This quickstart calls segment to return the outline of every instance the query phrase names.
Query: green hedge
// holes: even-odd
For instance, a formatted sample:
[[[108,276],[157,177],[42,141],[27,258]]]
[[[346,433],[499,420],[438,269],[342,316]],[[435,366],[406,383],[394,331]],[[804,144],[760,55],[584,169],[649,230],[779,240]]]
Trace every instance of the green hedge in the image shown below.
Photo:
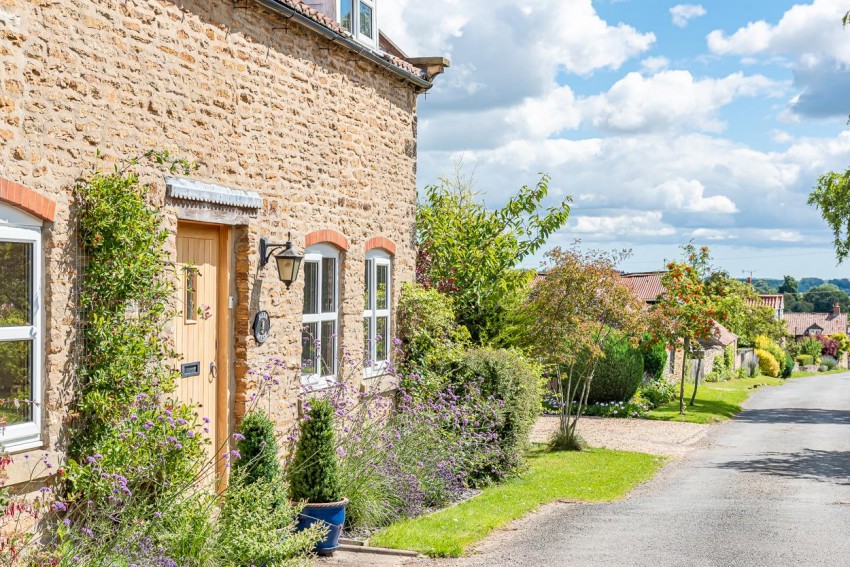
[[[809,366],[814,364],[814,360],[813,356],[806,354],[801,354],[796,357],[796,362],[801,366]]]
[[[516,468],[527,448],[532,428],[541,413],[541,378],[542,370],[539,365],[527,360],[518,351],[502,349],[482,348],[468,351],[460,362],[458,372],[452,377],[452,381],[459,386],[475,381],[479,386],[483,397],[487,398],[491,397],[501,402],[497,430],[500,445],[506,458],[511,461],[502,464],[508,469]]]
[[[605,357],[599,361],[592,381],[588,398],[588,404],[593,404],[615,402],[627,402],[634,396],[643,379],[644,365],[644,356],[640,349],[633,347],[625,337],[613,336],[604,347]]]

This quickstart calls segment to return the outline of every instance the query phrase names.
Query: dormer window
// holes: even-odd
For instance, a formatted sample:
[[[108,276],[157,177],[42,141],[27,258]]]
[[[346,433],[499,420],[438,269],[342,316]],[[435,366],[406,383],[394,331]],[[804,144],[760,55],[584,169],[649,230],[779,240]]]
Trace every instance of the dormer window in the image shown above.
[[[360,42],[373,47],[377,46],[377,26],[375,5],[377,0],[339,0],[339,21],[342,27],[346,29]]]

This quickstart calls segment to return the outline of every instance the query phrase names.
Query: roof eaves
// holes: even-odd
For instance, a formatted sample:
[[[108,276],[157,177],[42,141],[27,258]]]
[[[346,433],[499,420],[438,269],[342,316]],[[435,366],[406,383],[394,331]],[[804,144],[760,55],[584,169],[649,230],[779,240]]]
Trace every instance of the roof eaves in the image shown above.
[[[288,19],[294,19],[299,23],[318,32],[330,40],[344,46],[367,59],[372,61],[394,72],[424,91],[430,89],[433,85],[423,70],[391,54],[370,49],[354,40],[350,33],[333,20],[323,13],[299,0],[251,0],[263,7]]]

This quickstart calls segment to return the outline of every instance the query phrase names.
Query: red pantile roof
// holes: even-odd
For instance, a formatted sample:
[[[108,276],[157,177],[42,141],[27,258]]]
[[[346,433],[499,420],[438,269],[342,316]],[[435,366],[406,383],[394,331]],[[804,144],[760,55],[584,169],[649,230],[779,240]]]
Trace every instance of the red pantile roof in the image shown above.
[[[711,338],[706,340],[700,340],[700,343],[706,346],[717,345],[725,347],[734,343],[738,338],[740,337],[718,322],[714,322],[714,332]]]
[[[775,310],[784,309],[784,295],[780,294],[762,294],[764,295],[759,295],[760,303]],[[756,303],[756,300],[750,300],[749,303]]]
[[[348,38],[352,37],[350,32],[334,20],[324,13],[314,8],[303,0],[274,0],[278,3],[297,12],[336,33]],[[389,53],[379,50],[374,52],[387,61],[419,78],[427,79],[425,72],[421,69],[402,59]]]
[[[653,303],[657,301],[659,297],[666,292],[660,279],[665,272],[643,272],[639,273],[625,273],[621,275],[622,282],[628,287],[643,301]]]
[[[783,317],[787,323],[788,331],[793,335],[797,337],[806,335],[806,330],[816,325],[822,329],[822,334],[826,335],[830,335],[847,332],[848,321],[846,313],[835,314],[833,313],[800,313],[786,312]]]

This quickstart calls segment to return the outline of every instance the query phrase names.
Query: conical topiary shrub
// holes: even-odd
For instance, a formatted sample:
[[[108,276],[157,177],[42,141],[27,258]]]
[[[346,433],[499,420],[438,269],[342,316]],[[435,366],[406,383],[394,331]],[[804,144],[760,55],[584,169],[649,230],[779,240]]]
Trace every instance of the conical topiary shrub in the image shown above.
[[[339,476],[337,455],[335,450],[334,409],[328,401],[324,400],[310,401],[310,406],[301,425],[301,430],[293,459],[289,466],[289,480],[290,496],[293,501],[312,503],[328,503],[337,502],[342,499]]]
[[[278,459],[278,446],[275,434],[275,428],[274,424],[264,411],[252,411],[245,416],[241,425],[241,433],[237,438],[236,447],[240,454],[241,458],[233,462],[233,476],[248,484],[254,483],[261,479],[271,481],[278,478],[280,474],[280,467]]]

